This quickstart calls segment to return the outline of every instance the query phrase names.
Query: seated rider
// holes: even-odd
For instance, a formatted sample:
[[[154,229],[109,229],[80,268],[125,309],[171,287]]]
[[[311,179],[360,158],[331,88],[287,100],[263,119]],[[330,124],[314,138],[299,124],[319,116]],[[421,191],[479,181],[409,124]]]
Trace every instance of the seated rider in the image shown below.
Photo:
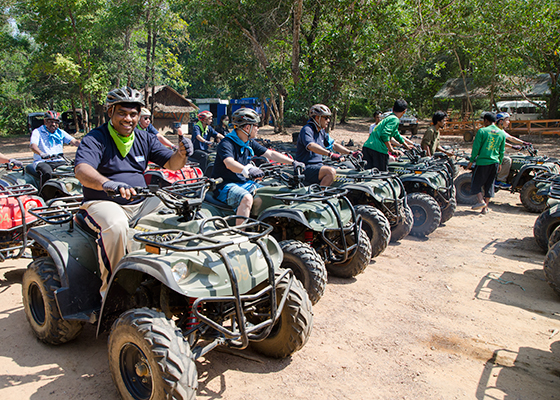
[[[142,129],[150,133],[154,134],[163,145],[174,150],[176,146],[157,130],[152,123],[151,111],[144,107],[141,108],[139,123],[138,122],[139,129]]]
[[[211,139],[214,139],[214,141],[218,142],[225,137],[212,128],[211,124],[213,120],[213,114],[209,111],[201,111],[197,117],[199,121],[194,124],[191,138],[194,149],[193,159],[199,163],[201,169],[205,171],[207,162],[208,154],[213,143]]]
[[[254,140],[258,134],[260,119],[259,115],[253,110],[249,108],[243,108],[233,112],[232,119],[234,129],[218,144],[216,159],[212,174],[212,178],[220,178],[224,179],[218,186],[214,194],[216,199],[227,204],[235,210],[237,215],[249,217],[252,206],[260,199],[252,197],[260,186],[255,180],[263,177],[265,172],[251,163],[251,158],[263,156],[277,162],[293,165],[294,169],[299,168],[305,169],[305,164],[293,160],[287,156],[276,151],[266,148]],[[238,219],[238,223],[243,222]]]
[[[510,124],[510,114],[506,112],[501,112],[496,115],[497,120],[496,125],[505,133],[506,139],[506,146],[514,149],[515,150],[520,150],[522,145],[530,145],[530,142],[526,142],[509,134],[506,130]],[[504,155],[501,168],[496,178],[495,186],[503,189],[507,189],[511,188],[511,184],[507,183],[509,175],[511,169],[512,161],[510,157]]]
[[[352,154],[355,158],[362,153],[358,151],[352,152],[345,147],[335,142],[325,130],[329,124],[332,114],[330,110],[326,105],[320,104],[314,104],[309,111],[309,120],[302,128],[297,139],[296,160],[306,164],[305,176],[306,184],[314,184],[318,183],[322,186],[330,186],[334,181],[336,174],[335,168],[323,165],[323,156],[328,156],[334,161],[345,161],[340,153],[347,154]]]
[[[34,158],[33,169],[39,174],[40,180],[40,188],[42,188],[46,181],[52,178],[53,171],[56,167],[67,164],[65,160],[59,157],[55,158],[50,158],[51,156],[63,153],[63,144],[69,144],[76,147],[81,143],[63,130],[59,128],[60,120],[60,113],[52,111],[47,111],[44,115],[44,125],[33,130],[30,141],[30,147],[34,154]]]
[[[150,161],[165,169],[178,170],[184,166],[188,155],[192,153],[192,145],[189,139],[182,137],[177,150],[173,151],[162,145],[155,135],[137,128],[141,109],[144,104],[143,95],[138,91],[129,87],[122,87],[110,91],[107,96],[106,105],[109,122],[90,131],[83,139],[76,153],[75,177],[82,183],[84,199],[79,212],[88,226],[99,235],[97,239],[102,286],[100,292],[104,297],[111,272],[126,253],[130,230],[141,217],[164,207],[157,197],[148,197],[144,199],[132,199],[137,194],[133,187],[146,187],[143,174]],[[116,193],[121,197],[113,197]]]

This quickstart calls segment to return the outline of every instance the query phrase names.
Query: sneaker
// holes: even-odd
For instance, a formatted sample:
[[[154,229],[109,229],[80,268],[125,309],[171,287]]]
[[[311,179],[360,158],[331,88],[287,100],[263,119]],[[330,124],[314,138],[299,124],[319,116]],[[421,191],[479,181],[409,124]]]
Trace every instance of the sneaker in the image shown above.
[[[477,210],[483,208],[487,206],[486,203],[482,202],[480,203],[478,203],[472,206],[472,210]]]
[[[495,181],[494,186],[501,189],[507,189],[511,188],[511,184],[509,184],[505,182],[499,181]]]
[[[481,213],[484,214],[488,214],[490,210],[488,209],[490,208],[486,207],[482,209]]]

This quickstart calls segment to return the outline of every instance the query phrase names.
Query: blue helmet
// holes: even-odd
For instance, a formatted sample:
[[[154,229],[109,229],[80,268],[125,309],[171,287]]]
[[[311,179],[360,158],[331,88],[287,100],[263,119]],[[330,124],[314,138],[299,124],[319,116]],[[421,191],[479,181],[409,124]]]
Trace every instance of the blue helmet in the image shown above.
[[[501,121],[499,120],[504,120],[506,118],[510,118],[510,114],[506,112],[501,112],[496,115],[496,122]]]

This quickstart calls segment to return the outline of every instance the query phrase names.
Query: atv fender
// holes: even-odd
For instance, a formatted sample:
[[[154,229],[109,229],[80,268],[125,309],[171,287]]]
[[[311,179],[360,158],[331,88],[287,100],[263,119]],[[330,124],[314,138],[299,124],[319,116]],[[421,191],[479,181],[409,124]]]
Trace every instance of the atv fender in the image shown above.
[[[412,191],[406,190],[406,189],[408,185],[407,184],[411,185],[417,183],[422,183],[426,185],[432,189],[432,190],[437,191],[437,187],[428,179],[419,175],[414,174],[416,175],[405,176],[401,176],[400,178],[403,183],[404,186],[407,193],[415,192],[418,190],[410,190]]]
[[[341,188],[348,190],[349,194],[351,192],[362,192],[372,197],[377,201],[381,202],[384,200],[374,193],[375,192],[372,187],[368,186],[369,185],[360,184],[348,183],[350,184],[345,184],[341,186]]]
[[[70,254],[70,250],[66,241],[62,240],[53,232],[45,227],[34,228],[29,231],[28,237],[45,250],[53,260],[59,275],[61,286],[55,293],[55,297],[60,314],[64,319],[94,322],[96,318],[95,314],[99,310],[101,303],[101,297],[99,291],[101,284],[100,278],[93,272],[81,264]],[[75,246],[81,252],[78,258],[97,259],[96,251],[89,242],[85,234],[78,229],[74,229],[71,235],[76,237]],[[81,239],[79,235],[83,235],[83,242]]]
[[[271,218],[286,218],[290,220],[293,220],[303,225],[308,229],[313,229],[304,214],[301,210],[294,209],[290,210],[284,209],[279,209],[269,208],[259,215],[258,218],[259,221],[265,221]]]
[[[522,177],[527,176],[532,171],[544,171],[551,172],[551,170],[548,166],[544,165],[532,164],[528,164],[523,166],[517,174],[512,182],[512,188],[516,188],[520,183],[519,183]]]

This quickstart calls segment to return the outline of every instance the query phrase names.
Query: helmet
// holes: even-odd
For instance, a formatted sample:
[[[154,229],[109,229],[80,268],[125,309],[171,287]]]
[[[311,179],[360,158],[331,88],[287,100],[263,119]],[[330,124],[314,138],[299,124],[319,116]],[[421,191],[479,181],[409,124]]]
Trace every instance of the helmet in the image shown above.
[[[310,117],[319,116],[331,116],[332,114],[330,110],[326,105],[320,104],[316,104],[311,107],[309,111],[309,115]]]
[[[210,111],[206,110],[205,111],[201,111],[197,116],[197,118],[201,121],[202,121],[209,117],[213,117],[213,115]]]
[[[506,112],[501,112],[496,115],[496,121],[499,121],[506,118],[510,118],[510,114]]]
[[[114,89],[110,91],[107,95],[106,102],[107,107],[118,104],[123,103],[134,103],[143,106],[145,105],[143,96],[138,90],[125,86],[125,87]]]
[[[242,108],[235,111],[232,115],[232,121],[235,126],[241,127],[249,124],[252,125],[256,125],[260,123],[260,118],[256,111],[252,109],[248,108]]]
[[[46,112],[45,113],[43,118],[46,119],[61,121],[60,114],[60,113],[53,111],[50,110]]]
[[[151,113],[147,108],[143,107],[142,106],[140,114],[141,118],[143,116],[151,116]]]

